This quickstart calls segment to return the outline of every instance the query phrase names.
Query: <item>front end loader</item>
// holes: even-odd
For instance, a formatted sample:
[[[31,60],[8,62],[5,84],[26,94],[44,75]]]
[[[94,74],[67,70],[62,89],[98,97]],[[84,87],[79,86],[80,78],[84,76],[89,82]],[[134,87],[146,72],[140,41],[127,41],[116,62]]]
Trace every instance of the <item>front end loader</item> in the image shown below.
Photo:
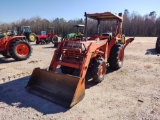
[[[85,35],[71,40],[64,40],[60,43],[55,51],[48,70],[44,70],[39,68],[35,68],[32,74],[26,87],[26,89],[30,92],[47,99],[54,102],[65,106],[70,108],[82,100],[85,94],[85,79],[87,71],[91,72],[93,79],[94,83],[99,83],[103,80],[106,73],[106,64],[109,64],[111,69],[117,70],[122,67],[123,63],[124,54],[124,50],[127,45],[134,40],[134,38],[130,38],[126,40],[125,39],[122,34],[122,26],[123,18],[122,14],[116,15],[110,12],[90,14],[85,13]],[[99,27],[101,21],[105,21],[107,20],[116,22],[116,26],[111,38],[106,35],[103,36],[100,32]],[[87,18],[98,20],[97,29],[98,33],[95,35],[90,35],[92,36],[87,35]]]

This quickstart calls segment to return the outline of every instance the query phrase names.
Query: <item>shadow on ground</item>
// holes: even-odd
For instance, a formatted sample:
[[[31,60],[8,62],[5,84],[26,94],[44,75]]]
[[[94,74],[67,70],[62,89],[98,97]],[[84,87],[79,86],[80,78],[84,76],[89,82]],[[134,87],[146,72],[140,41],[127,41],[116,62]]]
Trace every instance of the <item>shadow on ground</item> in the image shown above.
[[[45,115],[48,114],[54,114],[62,112],[66,112],[68,109],[62,106],[49,101],[34,94],[32,94],[28,92],[25,90],[25,86],[26,86],[29,80],[30,76],[25,77],[21,78],[11,81],[1,84],[0,85],[0,102],[3,102],[11,106],[17,107],[20,108],[30,108],[30,107],[40,112]],[[86,89],[88,89],[96,85],[92,80],[91,74],[88,73],[86,77]],[[108,73],[113,72],[110,70],[108,70],[107,74]],[[60,71],[60,69],[59,69],[56,71]]]
[[[155,48],[151,48],[153,49],[147,49],[145,55],[157,55],[157,51],[156,53]]]
[[[57,47],[54,47],[53,43],[51,47],[51,44],[43,44],[45,45],[37,44],[39,45],[35,44],[32,44],[32,46],[40,46],[45,49],[51,48],[55,48]],[[47,45],[49,46],[46,46]]]
[[[8,63],[13,62],[19,62],[14,60],[15,59],[10,58],[0,57],[0,64]]]
[[[33,94],[28,93],[25,89],[26,84],[27,85],[29,79],[29,75],[28,77],[25,77],[11,81],[10,81],[6,83],[0,84],[0,102],[4,102],[9,105],[12,106],[14,106],[20,108],[29,108],[31,107],[36,110],[44,114],[52,114],[56,113],[63,112],[67,111],[67,109],[59,105],[55,104],[54,103],[42,98],[37,96]]]
[[[48,46],[47,47],[43,47],[44,49],[53,48],[57,48],[53,46]]]

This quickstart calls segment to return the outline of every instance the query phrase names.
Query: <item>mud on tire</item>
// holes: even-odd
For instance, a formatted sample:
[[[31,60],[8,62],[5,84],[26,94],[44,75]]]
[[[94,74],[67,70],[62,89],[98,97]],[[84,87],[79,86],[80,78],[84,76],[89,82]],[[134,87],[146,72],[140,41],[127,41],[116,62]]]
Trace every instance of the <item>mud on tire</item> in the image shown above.
[[[11,57],[15,59],[17,61],[25,60],[30,57],[32,50],[30,44],[28,43],[24,40],[14,40],[10,45],[9,53]]]
[[[115,44],[112,48],[110,53],[109,62],[110,68],[113,70],[117,70],[123,66],[124,52],[123,45],[119,44]]]

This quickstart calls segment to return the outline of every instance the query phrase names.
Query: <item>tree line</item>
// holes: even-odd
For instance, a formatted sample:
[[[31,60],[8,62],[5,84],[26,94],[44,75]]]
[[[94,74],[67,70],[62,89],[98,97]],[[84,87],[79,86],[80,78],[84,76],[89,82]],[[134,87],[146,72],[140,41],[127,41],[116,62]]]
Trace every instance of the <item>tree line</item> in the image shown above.
[[[52,20],[43,19],[39,17],[33,17],[29,19],[22,19],[22,20],[10,23],[0,23],[0,29],[2,29],[4,31],[10,30],[14,27],[25,26],[31,26],[32,33],[33,32],[40,35],[41,31],[45,31],[49,32],[49,27],[54,27],[54,32],[59,35],[68,34],[66,33],[76,32],[76,28],[72,27],[76,24],[83,24],[85,23],[85,19],[79,18],[81,19],[69,20],[68,21],[63,18],[56,18]],[[123,21],[123,33],[127,36],[149,36],[147,37],[155,36],[159,36],[160,34],[160,15],[158,18],[155,11],[151,11],[150,13],[143,15],[143,16],[135,12],[130,13],[128,9],[125,9],[123,15],[124,16]],[[96,33],[97,23],[96,21],[89,19],[88,22],[88,34],[92,34]],[[111,28],[113,27],[109,27],[115,25],[110,21],[108,22],[103,22],[101,23],[100,32],[106,32],[111,31]]]

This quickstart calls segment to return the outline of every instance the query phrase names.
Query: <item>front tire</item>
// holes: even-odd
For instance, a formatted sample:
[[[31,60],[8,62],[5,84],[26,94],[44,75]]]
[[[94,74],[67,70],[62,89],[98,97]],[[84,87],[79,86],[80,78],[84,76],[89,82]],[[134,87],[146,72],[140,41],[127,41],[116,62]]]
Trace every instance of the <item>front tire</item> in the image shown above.
[[[111,69],[113,70],[117,70],[123,66],[124,52],[123,45],[119,44],[115,44],[112,48],[110,53],[109,60],[109,64]]]
[[[104,77],[106,73],[106,61],[102,58],[98,58],[98,59],[94,61],[92,68],[93,68],[92,74],[93,76],[93,80],[95,83],[99,83],[103,81],[104,79]]]
[[[23,40],[17,40],[13,41],[10,45],[9,52],[10,56],[16,60],[16,61],[20,61],[28,59],[30,57],[32,50],[30,44]]]

